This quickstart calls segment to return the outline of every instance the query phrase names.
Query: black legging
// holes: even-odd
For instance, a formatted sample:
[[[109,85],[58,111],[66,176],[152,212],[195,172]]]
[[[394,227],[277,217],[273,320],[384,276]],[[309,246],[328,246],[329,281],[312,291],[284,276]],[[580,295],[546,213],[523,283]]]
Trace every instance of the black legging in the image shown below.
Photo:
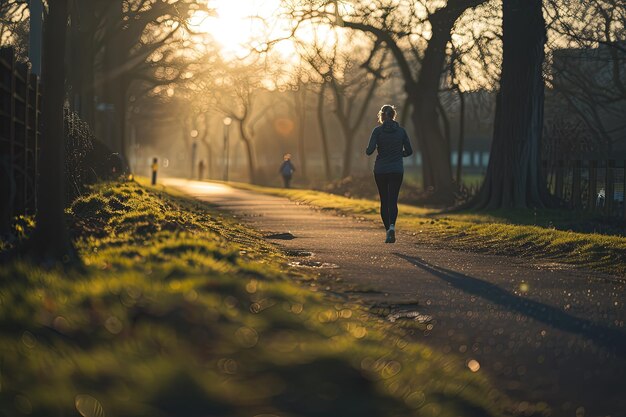
[[[398,214],[398,205],[397,207],[399,191],[403,180],[403,173],[390,173],[378,174],[374,174],[379,193],[381,205],[381,217],[385,226],[386,230],[388,230],[391,224],[395,224]]]

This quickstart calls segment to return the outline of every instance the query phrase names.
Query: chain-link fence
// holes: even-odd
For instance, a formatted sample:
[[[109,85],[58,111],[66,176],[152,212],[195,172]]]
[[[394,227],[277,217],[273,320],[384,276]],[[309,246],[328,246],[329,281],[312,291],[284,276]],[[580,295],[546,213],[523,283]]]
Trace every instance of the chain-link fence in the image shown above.
[[[66,170],[66,191],[68,203],[80,195],[84,190],[85,185],[89,182],[89,168],[86,162],[88,154],[94,149],[95,137],[92,131],[87,123],[80,119],[78,114],[66,108],[64,112],[64,123],[66,139],[65,145],[66,157],[65,172]]]

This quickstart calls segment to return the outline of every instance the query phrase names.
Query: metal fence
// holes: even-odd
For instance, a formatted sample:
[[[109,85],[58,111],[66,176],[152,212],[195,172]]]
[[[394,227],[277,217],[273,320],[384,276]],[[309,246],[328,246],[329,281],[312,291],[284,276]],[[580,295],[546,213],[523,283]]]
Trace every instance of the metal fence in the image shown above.
[[[13,48],[1,48],[0,53],[0,209],[0,232],[6,232],[10,228],[13,216],[20,214],[33,214],[36,206],[36,184],[40,134],[40,111],[41,95],[38,77],[30,72],[27,64],[16,62]]]
[[[10,233],[14,216],[34,214],[36,209],[38,165],[41,135],[40,126],[42,96],[38,77],[30,73],[27,64],[16,62],[14,51],[10,48],[2,48],[0,54],[0,234]],[[86,165],[87,156],[94,151],[95,136],[89,126],[76,113],[64,108],[66,201],[71,201],[82,192],[88,179],[89,170],[94,168]]]
[[[626,218],[625,194],[626,190],[626,160],[560,160],[550,164],[544,160],[544,167],[547,177],[549,190],[555,196],[565,202],[568,207],[574,209],[580,209],[601,214],[610,217],[619,217]]]

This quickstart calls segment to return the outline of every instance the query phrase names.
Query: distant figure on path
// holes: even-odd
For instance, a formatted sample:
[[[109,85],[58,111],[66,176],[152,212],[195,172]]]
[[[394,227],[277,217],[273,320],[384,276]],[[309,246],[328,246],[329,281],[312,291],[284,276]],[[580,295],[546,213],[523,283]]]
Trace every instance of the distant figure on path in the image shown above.
[[[282,175],[284,183],[284,188],[290,188],[290,182],[292,178],[293,173],[295,170],[295,168],[291,161],[291,154],[287,153],[288,154],[284,154],[284,160],[280,167],[279,172]]]
[[[203,179],[204,175],[204,171],[205,165],[204,160],[200,160],[199,162],[198,169],[198,179],[201,180]]]
[[[151,167],[152,171],[152,182],[151,180],[152,185],[156,185],[157,179],[158,163],[158,159],[155,157],[153,160]]]
[[[367,156],[372,154],[374,150],[378,150],[374,168],[374,177],[379,193],[381,205],[381,217],[386,230],[386,238],[385,243],[395,243],[395,225],[398,214],[398,197],[403,178],[403,157],[408,157],[413,153],[409,138],[405,129],[398,124],[395,120],[397,113],[394,105],[383,105],[378,114],[378,120],[380,125],[373,130],[366,151]]]

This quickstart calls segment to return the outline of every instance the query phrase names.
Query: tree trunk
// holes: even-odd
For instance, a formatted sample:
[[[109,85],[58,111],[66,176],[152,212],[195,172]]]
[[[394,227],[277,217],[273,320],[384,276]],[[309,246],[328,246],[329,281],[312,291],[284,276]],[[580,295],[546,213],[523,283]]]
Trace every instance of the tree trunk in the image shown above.
[[[180,132],[181,136],[179,143],[184,144],[184,163],[185,167],[182,169],[182,173],[189,168],[188,175],[189,180],[194,178],[194,170],[193,161],[191,157],[193,153],[193,139],[190,135],[191,127],[191,123],[188,118],[185,118],[182,123]]]
[[[342,128],[343,134],[345,141],[344,156],[343,160],[342,177],[343,178],[350,176],[352,169],[353,154],[354,136],[354,132],[349,126],[345,126],[340,120],[340,124]]]
[[[414,90],[406,91],[410,94],[413,107],[412,118],[417,134],[417,141],[423,157],[422,164],[424,189],[432,192],[433,201],[445,204],[452,204],[454,200],[454,188],[450,158],[450,146],[441,129],[437,109],[439,100],[438,95],[441,77],[441,73],[446,56],[446,45],[450,41],[452,27],[465,8],[448,10],[444,8],[432,15],[431,20],[433,32],[422,62],[422,68]]]
[[[203,122],[203,129],[201,137],[200,135],[200,140],[206,148],[207,152],[207,173],[208,179],[212,179],[213,169],[213,164],[214,154],[212,142],[212,138],[213,137],[209,138],[210,123],[210,119],[207,112],[202,114]]]
[[[81,48],[83,52],[81,59],[83,63],[82,69],[83,73],[81,77],[81,81],[78,92],[80,99],[80,105],[79,114],[82,120],[84,120],[93,130],[95,123],[95,106],[94,83],[94,55],[93,36],[88,33],[80,32],[84,36],[81,42]]]
[[[296,93],[301,96],[296,98],[296,110],[298,114],[299,131],[298,138],[298,151],[300,162],[300,173],[303,180],[306,180],[307,176],[307,170],[306,155],[305,142],[306,125],[307,103],[306,98],[307,92],[305,84],[299,83],[300,90]]]
[[[256,171],[255,166],[254,155],[250,138],[247,135],[244,126],[244,121],[240,119],[239,124],[241,139],[245,146],[248,163],[249,179],[250,183],[257,183]]]
[[[118,139],[119,149],[117,150],[126,162],[127,146],[126,136],[127,128],[127,108],[128,106],[127,93],[129,89],[130,81],[129,83],[128,78],[125,74],[120,77],[120,84],[116,93],[116,102],[115,106],[116,112],[115,114],[117,118],[119,141]]]
[[[318,124],[320,131],[322,143],[322,148],[323,158],[327,182],[332,180],[332,170],[331,166],[329,153],[328,138],[324,117],[324,110],[325,84],[320,85],[320,90],[318,98],[317,115],[318,120]]]
[[[451,140],[451,127],[449,118],[443,105],[439,97],[437,105],[437,112],[441,119],[441,126],[443,130],[443,136],[446,143],[450,144]]]
[[[342,178],[348,177],[351,173],[352,169],[354,140],[357,129],[361,125],[370,102],[373,98],[379,82],[380,78],[378,77],[373,79],[363,99],[357,101],[357,96],[344,98],[344,90],[337,84],[337,80],[333,78],[331,82],[332,90],[335,96],[336,104],[335,114],[340,125],[345,142],[343,161]],[[349,116],[354,113],[357,115],[353,117]],[[359,107],[357,109],[357,102]]]
[[[477,208],[485,209],[542,207],[546,205],[548,198],[545,182],[540,170],[540,151],[543,117],[544,83],[542,72],[546,35],[545,22],[542,16],[542,0],[503,0],[503,63],[500,90],[497,97],[493,140],[487,174],[480,192],[472,205]]]
[[[70,71],[68,75],[73,94],[73,108],[79,115],[81,119],[87,123],[93,130],[95,121],[94,84],[95,50],[94,42],[95,26],[95,17],[94,6],[91,0],[84,0],[75,4],[71,11],[71,20],[77,24],[72,25],[71,32],[72,43],[71,44],[71,52],[73,65],[69,69]]]
[[[203,137],[202,142],[205,147],[207,151],[206,156],[207,154],[207,177],[208,179],[212,179],[213,164],[213,149],[210,142],[204,138]]]
[[[36,225],[31,241],[27,245],[27,253],[46,262],[68,262],[77,258],[71,241],[65,220],[64,210],[65,206],[65,146],[64,123],[65,79],[65,66],[66,34],[68,15],[67,0],[56,0],[49,3],[49,11],[45,25],[44,52],[42,72],[43,96],[42,110],[43,126],[39,167]]]
[[[459,96],[460,104],[460,115],[459,132],[459,136],[457,150],[457,154],[456,181],[458,186],[461,187],[462,185],[462,175],[463,155],[464,149],[465,127],[465,98],[463,93],[457,86],[457,92]]]
[[[125,97],[127,85],[124,78],[124,68],[126,64],[123,57],[125,45],[122,33],[107,33],[108,42],[104,45],[103,60],[103,69],[101,87],[103,109],[100,113],[102,118],[98,121],[101,125],[100,139],[106,143],[112,151],[120,153],[124,156],[123,129],[125,122]],[[107,22],[105,25],[106,31],[119,31],[118,25],[123,19],[121,4],[117,4],[108,8],[105,18]]]

